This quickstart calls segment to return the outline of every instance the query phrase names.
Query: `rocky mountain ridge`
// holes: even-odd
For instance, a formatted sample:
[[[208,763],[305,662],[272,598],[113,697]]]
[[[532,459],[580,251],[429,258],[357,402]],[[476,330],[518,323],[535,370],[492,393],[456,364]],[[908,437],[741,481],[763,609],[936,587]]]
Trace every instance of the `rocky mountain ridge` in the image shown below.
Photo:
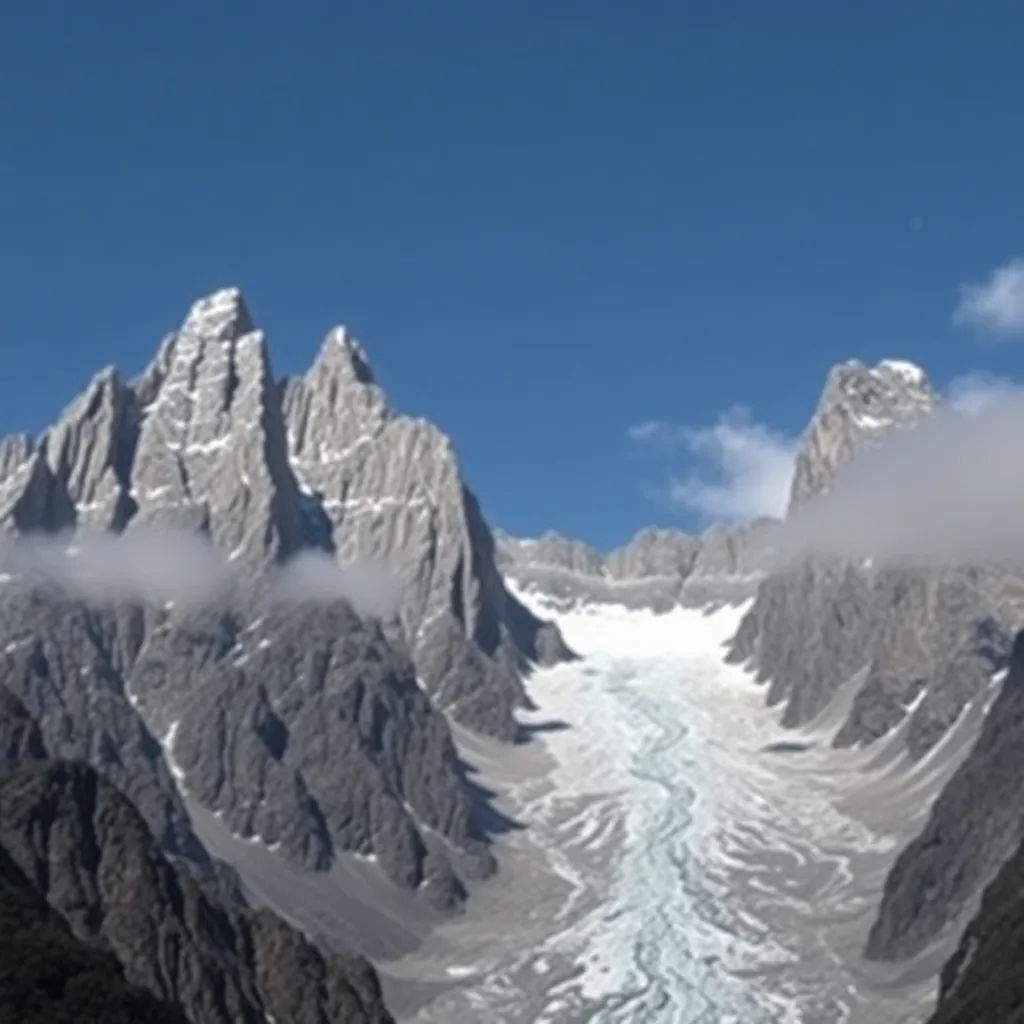
[[[702,607],[725,601],[740,601],[752,596],[771,563],[776,522],[767,518],[738,529],[712,528],[699,536],[669,529],[648,528],[640,531],[625,545],[605,555],[584,544],[551,532],[534,539],[516,538],[498,530],[495,535],[500,570],[523,591],[544,594],[545,601],[564,610],[585,604],[618,604],[627,607],[665,611],[675,606]]]
[[[1005,666],[1015,629],[1024,608],[1024,581],[1019,574],[995,566],[874,564],[871,559],[857,561],[821,554],[788,559],[765,579],[733,642],[730,659],[750,665],[766,685],[769,704],[783,704],[783,723],[793,727],[809,724],[842,692],[854,688],[851,706],[833,741],[838,746],[869,744],[887,734],[909,714],[905,745],[913,758],[923,756],[961,716],[969,703],[983,698],[992,676]],[[922,370],[910,363],[888,360],[871,369],[853,360],[832,370],[803,439],[796,461],[788,521],[796,520],[815,499],[829,494],[838,476],[858,452],[920,424],[941,407],[941,401]]]
[[[372,377],[363,350],[341,330],[331,331],[307,377],[290,381],[274,377],[267,345],[237,289],[225,289],[195,303],[140,377],[126,382],[112,368],[100,372],[42,436],[0,439],[0,594],[0,682],[25,705],[53,757],[86,761],[127,795],[168,854],[209,880],[218,875],[191,825],[183,797],[217,815],[237,836],[262,843],[297,870],[326,870],[341,857],[359,855],[393,885],[448,910],[465,895],[465,882],[495,869],[473,789],[466,782],[446,718],[500,741],[517,739],[516,710],[527,702],[522,678],[534,665],[572,656],[553,626],[537,619],[508,592],[494,562],[493,540],[475,499],[462,480],[450,443],[433,425],[392,413]],[[338,563],[382,564],[393,585],[394,604],[365,619],[349,605],[357,596],[339,585]],[[318,552],[337,592],[313,582],[284,602],[273,589],[279,568],[303,552]],[[169,537],[207,537],[210,555],[193,553],[180,566]],[[86,538],[120,536],[121,549]]]
[[[754,600],[730,646],[730,660],[749,665],[765,685],[769,705],[783,705],[783,723],[794,728],[812,723],[841,693],[854,689],[846,719],[832,740],[839,746],[869,744],[888,734],[909,714],[906,744],[912,757],[922,757],[962,715],[967,705],[985,694],[993,675],[1005,667],[1017,622],[1024,621],[1024,576],[994,565],[910,567],[780,551],[788,536],[779,522],[764,520],[736,528],[714,527],[699,536],[669,529],[644,529],[622,548],[605,555],[552,533],[530,541],[497,534],[500,567],[519,588],[541,591],[554,604],[613,603],[662,611],[675,605],[708,606],[722,600]],[[942,407],[942,399],[919,366],[891,358],[871,367],[853,359],[832,369],[803,436],[795,463],[787,524],[832,489],[835,481],[857,454],[921,423]]]
[[[767,703],[781,708],[783,725],[814,729],[827,710],[837,723],[825,738],[837,746],[868,746],[895,735],[907,757],[923,759],[967,719],[987,715],[975,744],[956,744],[967,755],[933,806],[922,835],[903,851],[891,871],[866,951],[871,960],[904,960],[923,952],[971,919],[987,884],[1005,895],[1016,868],[1004,866],[1024,837],[1024,818],[1016,811],[1024,797],[1024,765],[1020,763],[1021,638],[1013,639],[1024,622],[1024,573],[1005,565],[873,563],[815,552],[777,557],[791,523],[832,493],[837,480],[857,454],[920,425],[944,406],[922,369],[900,360],[886,360],[871,368],[855,360],[833,368],[804,435],[796,461],[787,522],[768,526],[764,561],[749,557],[751,529],[712,534],[716,545],[740,556],[724,562],[726,573],[751,573],[749,586],[732,594],[751,603],[729,648],[729,659],[750,667],[765,688]],[[519,587],[542,591],[557,605],[603,602],[660,610],[691,602],[691,587],[706,540],[674,531],[645,531],[619,551],[605,557],[582,545],[550,534],[530,542],[498,536],[503,568]],[[997,913],[991,891],[960,950],[960,961],[1020,922]],[[940,1020],[997,1020],[949,1008],[963,1003],[946,978]],[[980,986],[981,968],[973,960],[972,985]],[[650,563],[635,553],[654,551]],[[696,596],[696,605],[714,603]]]
[[[490,532],[445,437],[430,424],[391,411],[361,348],[342,328],[330,332],[306,376],[275,379],[266,343],[236,290],[228,288],[196,303],[142,375],[129,382],[104,369],[41,437],[0,438],[0,626],[0,761],[10,770],[49,751],[48,767],[20,773],[9,805],[36,821],[38,801],[61,802],[63,822],[99,801],[140,848],[151,833],[166,882],[223,905],[229,945],[249,948],[248,967],[230,966],[229,1005],[215,1007],[139,969],[129,980],[188,1006],[191,1019],[270,1019],[259,979],[257,928],[229,896],[231,884],[194,831],[187,804],[201,806],[238,837],[261,843],[293,870],[323,872],[349,854],[376,866],[390,883],[445,911],[458,905],[469,881],[495,870],[488,838],[445,717],[500,741],[517,739],[516,711],[528,703],[522,679],[532,666],[572,657],[554,626],[535,618],[505,585],[543,593],[557,607],[609,602],[653,610],[750,601],[729,657],[751,667],[790,727],[813,726],[826,709],[846,700],[834,745],[871,745],[905,723],[900,737],[910,758],[924,757],[981,701],[988,707],[1002,669],[1011,668],[978,742],[933,808],[925,833],[898,858],[867,951],[877,960],[910,957],[966,918],[1024,834],[1014,812],[1024,777],[1016,768],[1017,629],[1024,620],[1024,578],[994,565],[893,566],[816,554],[779,561],[780,523],[767,520],[697,536],[652,528],[608,556],[553,533],[528,541]],[[855,454],[927,419],[942,402],[919,367],[887,359],[873,368],[853,361],[832,370],[796,458],[789,519],[827,495]],[[26,577],[24,560],[5,558],[13,540],[54,535],[58,560],[76,557],[82,531],[104,531],[145,544],[148,532],[172,530],[206,536],[229,570],[230,585],[199,610],[187,600],[155,600],[115,579],[103,594],[59,585],[50,548],[41,579]],[[341,588],[328,601],[316,587],[301,601],[277,601],[272,581],[282,563],[314,551],[330,563],[386,562],[398,583],[395,605],[366,617]],[[71,903],[47,889],[45,895],[90,942],[99,935],[77,913],[105,916],[96,880],[82,882],[79,866],[59,869],[77,878]],[[15,831],[0,842],[28,878],[39,877],[38,836]],[[327,983],[318,967],[339,1008],[363,984]],[[71,829],[92,850],[103,843],[81,822]],[[294,946],[294,961],[309,965],[309,953]],[[321,1004],[309,1019],[336,1019]]]
[[[287,1022],[385,1024],[392,1019],[384,1008],[373,967],[358,958],[325,958],[298,932],[267,911],[253,913],[223,903],[186,872],[178,871],[164,858],[144,821],[129,801],[93,769],[80,763],[45,760],[28,764],[0,780],[0,850],[81,941],[113,953],[123,968],[128,982],[181,1009],[192,1024]]]

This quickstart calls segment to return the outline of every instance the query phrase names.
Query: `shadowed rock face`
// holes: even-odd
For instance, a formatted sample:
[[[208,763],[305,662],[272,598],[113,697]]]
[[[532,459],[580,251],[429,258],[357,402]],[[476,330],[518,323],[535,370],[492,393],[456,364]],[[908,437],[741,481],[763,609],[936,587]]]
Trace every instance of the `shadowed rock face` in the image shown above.
[[[151,632],[131,674],[130,689],[144,717],[165,740],[165,749],[190,796],[218,814],[236,835],[258,837],[299,867],[328,868],[340,850],[374,856],[394,881],[411,888],[422,888],[433,903],[447,907],[463,890],[448,860],[430,841],[430,834],[441,835],[459,851],[460,870],[479,876],[493,870],[493,858],[477,828],[448,726],[418,684],[411,658],[387,642],[379,626],[362,622],[345,604],[326,607],[310,605],[268,611],[256,624],[237,631],[228,620],[168,620]]]
[[[191,1024],[262,1024],[269,1020],[316,1024],[344,1021],[354,1024],[384,1024],[389,1021],[372,968],[359,958],[325,958],[295,930],[267,912],[253,914],[224,906],[189,875],[179,872],[164,858],[140,815],[125,797],[89,767],[78,763],[44,761],[0,780],[0,847],[41,896],[67,921],[77,938],[104,946],[121,961],[128,981],[183,1009]]]
[[[8,444],[6,457],[8,461],[6,476],[0,477],[0,533],[23,532],[41,529],[54,531],[69,527],[74,521],[74,511],[65,491],[54,478],[42,451],[30,449],[19,462],[18,457],[22,450],[19,444]]]
[[[496,568],[493,541],[476,501],[463,483],[448,439],[429,424],[390,412],[359,347],[340,331],[332,332],[306,378],[286,384],[274,379],[265,342],[235,288],[197,301],[140,378],[124,384],[112,369],[99,373],[39,440],[17,437],[0,441],[0,530],[23,534],[83,527],[132,534],[144,527],[181,527],[205,534],[233,571],[235,589],[198,614],[154,600],[141,606],[118,604],[110,594],[86,600],[0,572],[0,683],[25,704],[52,756],[86,760],[128,795],[167,851],[209,873],[210,861],[194,834],[162,746],[173,747],[174,768],[188,796],[220,815],[236,834],[269,843],[292,864],[325,869],[342,852],[372,854],[388,877],[444,908],[462,898],[465,880],[493,871],[493,860],[474,814],[443,713],[496,738],[516,738],[515,710],[526,702],[522,678],[532,665],[571,656],[554,626],[540,621],[509,595]],[[310,545],[349,558],[387,561],[402,582],[399,609],[384,628],[362,622],[341,600],[325,607],[286,608],[271,601],[273,574],[281,562]]]
[[[877,959],[901,959],[919,953],[949,924],[956,924],[974,907],[976,898],[1024,838],[1024,632],[1015,641],[1010,668],[999,695],[987,717],[977,743],[934,804],[923,832],[900,854],[887,880],[879,913],[869,938],[867,956]]]
[[[0,685],[16,698],[38,726],[38,732],[48,751],[58,757],[88,761],[128,795],[168,851],[206,866],[207,856],[196,838],[158,743],[126,696],[124,672],[141,646],[144,625],[139,610],[92,609],[56,591],[35,591],[8,584],[0,587]]]
[[[911,711],[906,740],[911,756],[922,756],[940,739],[970,701],[981,696],[993,674],[1004,665],[1016,624],[1024,611],[1024,579],[996,566],[901,567],[814,556],[785,566],[765,579],[731,646],[730,661],[749,664],[768,687],[768,702],[783,705],[783,721],[792,727],[806,724],[821,712],[845,685],[859,675],[863,678],[846,721],[833,740],[838,747],[871,743],[892,729]],[[885,360],[872,369],[853,361],[832,370],[799,452],[791,495],[790,514],[832,489],[837,475],[857,453],[919,423],[937,408],[938,399],[921,370],[904,363]]]
[[[292,462],[312,516],[329,524],[331,541],[343,558],[371,558],[389,561],[403,581],[399,619],[420,676],[439,705],[466,727],[504,739],[515,737],[514,710],[527,705],[521,677],[528,661],[551,662],[569,656],[554,627],[537,620],[508,593],[495,565],[492,540],[475,498],[464,485],[450,441],[428,421],[393,414],[373,377],[364,351],[342,328],[330,333],[307,376],[285,383],[284,404]]]
[[[753,607],[743,621],[731,646],[730,661],[749,663],[767,687],[768,703],[783,705],[783,724],[794,727],[806,724],[822,712],[846,682],[861,673],[863,678],[845,723],[834,737],[837,747],[872,743],[911,714],[905,740],[911,756],[922,757],[945,733],[968,703],[984,693],[994,673],[1004,667],[1020,605],[1020,580],[1001,571],[952,566],[933,569],[867,568],[833,560],[813,559],[771,576],[763,583]]]
[[[941,976],[938,1006],[927,1024],[1021,1024],[1024,1017],[1024,846],[1018,845],[1011,858],[999,871],[991,885],[986,889],[978,914],[966,929],[955,954],[945,966]]]
[[[53,477],[53,486],[65,494],[74,510],[74,517],[77,524],[102,529],[120,529],[132,513],[127,476],[137,435],[137,402],[133,393],[123,386],[112,368],[108,368],[93,378],[84,392],[65,408],[43,442],[47,464]]]
[[[46,752],[40,731],[22,702],[5,686],[0,686],[0,777],[18,769],[33,761],[45,758]]]
[[[111,953],[78,940],[58,913],[54,912],[11,858],[0,847],[0,1023],[5,1024],[74,1024],[86,1020],[102,1024],[187,1024],[188,1020],[180,1008],[126,982],[122,965]]]

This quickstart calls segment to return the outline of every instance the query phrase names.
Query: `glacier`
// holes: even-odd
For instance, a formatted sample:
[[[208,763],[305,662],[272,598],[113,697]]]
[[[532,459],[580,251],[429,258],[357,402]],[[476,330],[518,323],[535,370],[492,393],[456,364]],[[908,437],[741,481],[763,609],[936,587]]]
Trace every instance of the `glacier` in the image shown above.
[[[724,649],[748,605],[657,614],[605,605],[558,611],[535,594],[517,594],[535,612],[554,619],[581,660],[536,672],[528,686],[538,710],[521,715],[535,741],[510,754],[462,733],[463,753],[514,823],[500,844],[501,882],[486,884],[470,901],[465,915],[438,928],[419,951],[382,968],[401,1018],[416,1024],[494,1019],[513,1024],[797,1024],[903,1024],[925,1018],[934,1001],[936,957],[888,968],[864,962],[860,955],[885,876],[899,848],[920,825],[932,797],[952,770],[976,725],[968,719],[935,756],[915,767],[901,754],[899,730],[869,750],[834,750],[828,742],[843,717],[836,707],[802,730],[783,729],[749,672],[724,662]]]

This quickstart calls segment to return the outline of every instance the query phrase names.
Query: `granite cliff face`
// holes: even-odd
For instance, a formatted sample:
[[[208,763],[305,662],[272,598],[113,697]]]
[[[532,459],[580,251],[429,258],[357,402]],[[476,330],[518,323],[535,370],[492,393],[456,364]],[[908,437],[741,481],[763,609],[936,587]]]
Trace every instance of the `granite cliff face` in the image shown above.
[[[819,404],[804,435],[796,460],[791,488],[789,514],[793,513],[813,499],[830,492],[840,470],[865,446],[883,441],[894,429],[905,429],[919,423],[936,409],[938,397],[923,371],[915,365],[901,360],[883,360],[873,368],[852,360],[834,367],[828,374]]]
[[[975,745],[933,805],[923,832],[899,855],[887,880],[880,910],[870,936],[866,953],[873,959],[898,960],[920,953],[948,926],[962,923],[965,913],[974,910],[977,898],[1024,839],[1024,632],[1017,635],[1008,672]],[[975,932],[987,926],[974,925]]]
[[[519,539],[500,532],[496,535],[499,568],[520,590],[543,594],[545,600],[562,609],[588,604],[610,604],[664,611],[678,605],[697,607],[744,600],[753,595],[770,561],[777,522],[765,519],[737,529],[713,528],[698,536],[667,529],[643,529],[626,545],[605,555],[581,543],[550,532],[532,540]]]
[[[308,605],[272,611],[240,630],[228,621],[168,620],[153,630],[135,664],[129,685],[135,705],[164,738],[163,748],[187,795],[218,815],[237,836],[260,839],[297,867],[325,870],[344,851],[374,857],[390,878],[408,888],[421,890],[435,905],[449,906],[464,893],[458,872],[476,878],[495,867],[484,835],[478,830],[448,726],[419,685],[408,654],[388,643],[379,625],[362,621],[346,605]]]
[[[1018,845],[985,892],[979,911],[962,936],[955,954],[945,966],[941,975],[938,1005],[928,1024],[1019,1024],[1024,1020],[1024,925],[1024,846]]]
[[[7,853],[0,847],[0,1024],[77,1024],[85,1020],[100,1024],[137,1024],[141,1020],[156,1024],[189,1024],[181,1009],[126,981],[123,967],[112,953],[93,946],[75,937],[64,919],[50,907]]]
[[[170,856],[186,860],[202,875],[214,869],[191,827],[182,796],[217,814],[235,834],[270,846],[293,866],[322,870],[347,853],[373,858],[387,879],[448,908],[464,895],[464,882],[494,869],[445,717],[501,740],[517,737],[515,711],[526,703],[523,677],[533,665],[570,656],[554,626],[538,620],[507,592],[496,565],[492,537],[445,437],[430,424],[391,413],[359,347],[343,331],[332,331],[305,379],[281,382],[273,375],[266,343],[236,289],[224,290],[198,301],[139,378],[129,382],[104,369],[38,440],[19,436],[0,441],[0,610],[0,683],[25,705],[52,756],[85,760],[127,794]],[[356,615],[341,592],[281,600],[275,589],[279,567],[311,548],[326,560],[386,563],[395,581],[397,608],[379,610],[379,623]],[[170,546],[170,538],[196,534],[209,540],[209,557]],[[128,557],[87,538],[99,532],[118,535]]]
[[[529,662],[549,662],[569,655],[553,626],[539,622],[508,594],[494,561],[492,540],[477,503],[461,479],[450,441],[427,421],[393,414],[372,374],[364,351],[343,329],[331,331],[307,376],[286,382],[283,398],[291,458],[310,521],[319,522],[342,558],[386,558],[400,575],[403,593],[398,615],[420,677],[441,708],[467,727],[507,740],[515,737],[514,711],[527,703],[521,675]]]
[[[818,555],[787,560],[766,577],[731,646],[730,660],[749,664],[767,686],[768,703],[783,705],[783,723],[796,727],[813,721],[841,691],[853,687],[852,705],[833,741],[838,746],[870,744],[911,715],[905,742],[912,757],[922,757],[945,733],[969,703],[982,697],[994,673],[1005,665],[1024,591],[1020,575],[992,566],[901,566]],[[798,517],[815,499],[830,493],[838,475],[856,454],[920,423],[940,406],[938,398],[921,369],[899,361],[884,361],[872,369],[854,361],[832,370],[797,457],[788,520]]]
[[[878,563],[788,548],[803,517],[829,497],[854,456],[926,421],[943,403],[919,367],[890,359],[872,367],[853,361],[833,369],[800,445],[786,523],[758,523],[737,531],[712,531],[698,538],[674,531],[648,530],[609,556],[552,533],[532,541],[497,536],[501,568],[519,588],[540,593],[560,607],[607,602],[662,611],[680,603],[708,606],[727,597],[754,599],[730,647],[729,659],[749,665],[765,686],[767,703],[781,707],[782,722],[790,727],[811,726],[830,708],[830,740],[838,747],[872,744],[902,724],[900,743],[912,759],[924,758],[961,722],[985,718],[980,738],[934,805],[924,832],[900,855],[890,875],[866,952],[871,959],[900,960],[919,954],[970,916],[981,892],[1024,839],[1024,817],[1017,811],[1024,788],[1024,736],[1019,735],[1022,649],[1018,638],[1008,678],[998,689],[1024,615],[1024,575],[1005,565]],[[965,940],[973,949],[991,930],[992,896]]]
[[[302,935],[268,912],[251,913],[222,903],[189,874],[175,869],[165,858],[141,816],[120,792],[85,764],[44,760],[28,765],[0,780],[0,859],[29,884],[69,926],[76,939],[115,955],[129,984],[181,1009],[191,1024],[263,1024],[267,1022],[381,1024],[393,1020],[383,1006],[375,974],[369,964],[357,958],[324,957]]]

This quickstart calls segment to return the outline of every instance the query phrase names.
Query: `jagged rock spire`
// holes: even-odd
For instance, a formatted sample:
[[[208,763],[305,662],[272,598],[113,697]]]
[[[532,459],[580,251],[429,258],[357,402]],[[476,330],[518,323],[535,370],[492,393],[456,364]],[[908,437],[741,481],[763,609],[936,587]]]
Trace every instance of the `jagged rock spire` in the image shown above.
[[[179,331],[164,343],[157,360],[144,377],[147,398],[131,473],[132,494],[142,522],[166,524],[200,524],[237,565],[257,568],[270,560],[285,557],[303,546],[303,530],[297,490],[288,463],[279,396],[262,332],[256,330],[238,288],[220,290],[194,304]]]
[[[817,408],[805,432],[796,462],[789,507],[791,513],[811,499],[830,490],[838,471],[866,444],[875,443],[893,430],[913,426],[935,409],[939,398],[922,370],[912,363],[901,360],[884,360],[871,368],[854,359],[834,367],[829,373]]]

